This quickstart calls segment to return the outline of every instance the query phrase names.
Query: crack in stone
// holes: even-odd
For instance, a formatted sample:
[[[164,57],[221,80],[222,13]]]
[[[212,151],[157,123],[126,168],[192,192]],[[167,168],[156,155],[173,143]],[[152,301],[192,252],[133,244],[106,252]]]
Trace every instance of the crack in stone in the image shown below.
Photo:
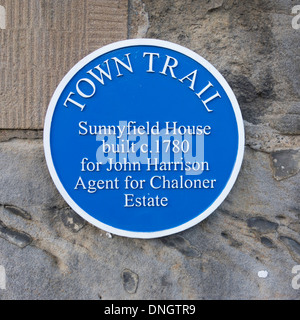
[[[174,236],[170,236],[159,239],[162,243],[171,248],[174,248],[184,255],[190,258],[196,258],[200,256],[200,253],[197,248],[191,245],[188,240],[187,240],[181,236],[177,235],[172,235]]]
[[[18,231],[14,229],[7,226],[0,220],[0,237],[17,246],[21,248],[24,248],[30,244],[33,240],[31,236],[24,232]]]
[[[285,236],[280,236],[279,239],[284,243],[291,255],[293,259],[299,263],[300,263],[300,243],[293,239],[289,237]]]
[[[247,220],[247,226],[252,229],[254,229],[259,232],[263,234],[264,233],[268,233],[273,232],[278,230],[279,224],[274,222],[272,222],[262,217],[254,217]]]
[[[4,208],[10,212],[11,213],[21,217],[27,220],[32,220],[32,218],[30,214],[24,210],[16,206],[10,205],[6,205],[8,204],[4,205]]]

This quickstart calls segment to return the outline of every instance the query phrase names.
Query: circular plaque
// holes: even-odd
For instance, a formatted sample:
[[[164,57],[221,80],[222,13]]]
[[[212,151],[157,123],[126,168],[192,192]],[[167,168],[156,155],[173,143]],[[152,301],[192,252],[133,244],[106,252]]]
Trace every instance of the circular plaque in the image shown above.
[[[57,87],[47,111],[44,130],[44,145],[47,164],[54,183],[65,200],[80,216],[101,229],[118,235],[137,238],[155,238],[179,232],[197,224],[209,215],[222,203],[234,184],[241,166],[244,149],[244,132],[242,116],[235,96],[225,79],[210,63],[191,50],[169,42],[150,39],[136,39],[117,42],[106,46],[90,54],[72,68]]]

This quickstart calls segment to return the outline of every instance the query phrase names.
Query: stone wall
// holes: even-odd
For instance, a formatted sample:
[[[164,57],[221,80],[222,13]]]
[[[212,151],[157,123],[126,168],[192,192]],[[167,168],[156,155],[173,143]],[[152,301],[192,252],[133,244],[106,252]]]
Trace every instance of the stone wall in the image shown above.
[[[300,135],[300,57],[299,50],[300,30],[292,28],[292,8],[298,3],[290,0],[121,0],[0,0],[0,5],[6,9],[6,28],[0,30],[0,263],[6,270],[6,289],[0,288],[0,299],[300,299],[300,291],[292,288],[293,267],[300,264],[300,206],[299,201]],[[219,209],[198,225],[179,234],[158,239],[146,240],[129,239],[108,234],[87,223],[70,209],[57,191],[49,175],[43,152],[42,131],[45,113],[51,96],[62,77],[81,58],[102,45],[123,39],[138,37],[157,38],[177,43],[192,49],[209,61],[224,75],[238,98],[244,119],[246,138],[244,162],[236,184]],[[262,278],[260,271],[267,271]]]

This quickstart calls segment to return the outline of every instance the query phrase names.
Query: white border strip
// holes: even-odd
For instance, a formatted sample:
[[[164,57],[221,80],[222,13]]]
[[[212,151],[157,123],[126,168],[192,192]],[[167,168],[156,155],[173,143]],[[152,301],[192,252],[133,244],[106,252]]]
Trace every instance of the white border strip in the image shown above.
[[[56,186],[60,193],[73,210],[79,214],[83,218],[92,224],[101,229],[120,236],[124,236],[132,238],[141,238],[146,239],[162,237],[183,231],[199,223],[215,211],[228,195],[236,180],[243,160],[245,139],[243,121],[240,109],[236,98],[232,90],[224,78],[215,67],[203,58],[194,52],[184,47],[167,41],[152,39],[134,39],[130,40],[125,40],[113,43],[103,47],[91,53],[76,64],[66,75],[60,83],[55,91],[48,108],[45,120],[44,131],[44,148],[46,160],[51,176]],[[235,164],[230,178],[226,186],[218,197],[209,208],[200,214],[195,218],[177,227],[155,232],[133,232],[115,228],[105,224],[92,217],[76,204],[66,191],[58,177],[53,163],[50,146],[50,136],[52,117],[59,98],[65,87],[73,77],[79,71],[87,64],[96,58],[111,51],[122,48],[133,46],[156,46],[174,50],[187,56],[199,63],[209,71],[217,80],[221,84],[232,104],[236,118],[238,128],[239,138],[238,152]]]

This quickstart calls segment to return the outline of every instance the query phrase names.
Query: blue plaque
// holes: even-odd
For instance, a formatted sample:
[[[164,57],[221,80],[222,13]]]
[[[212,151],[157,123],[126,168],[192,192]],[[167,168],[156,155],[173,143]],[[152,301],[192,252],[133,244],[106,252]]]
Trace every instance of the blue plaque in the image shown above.
[[[90,54],[73,67],[60,83],[52,98],[46,115],[44,131],[44,145],[47,164],[55,185],[67,203],[82,217],[99,228],[117,235],[138,238],[155,238],[179,232],[197,224],[213,212],[224,200],[232,188],[241,166],[244,149],[244,132],[242,116],[236,99],[227,82],[213,66],[193,51],[173,43],[150,39],[137,39],[118,42],[106,46]]]

